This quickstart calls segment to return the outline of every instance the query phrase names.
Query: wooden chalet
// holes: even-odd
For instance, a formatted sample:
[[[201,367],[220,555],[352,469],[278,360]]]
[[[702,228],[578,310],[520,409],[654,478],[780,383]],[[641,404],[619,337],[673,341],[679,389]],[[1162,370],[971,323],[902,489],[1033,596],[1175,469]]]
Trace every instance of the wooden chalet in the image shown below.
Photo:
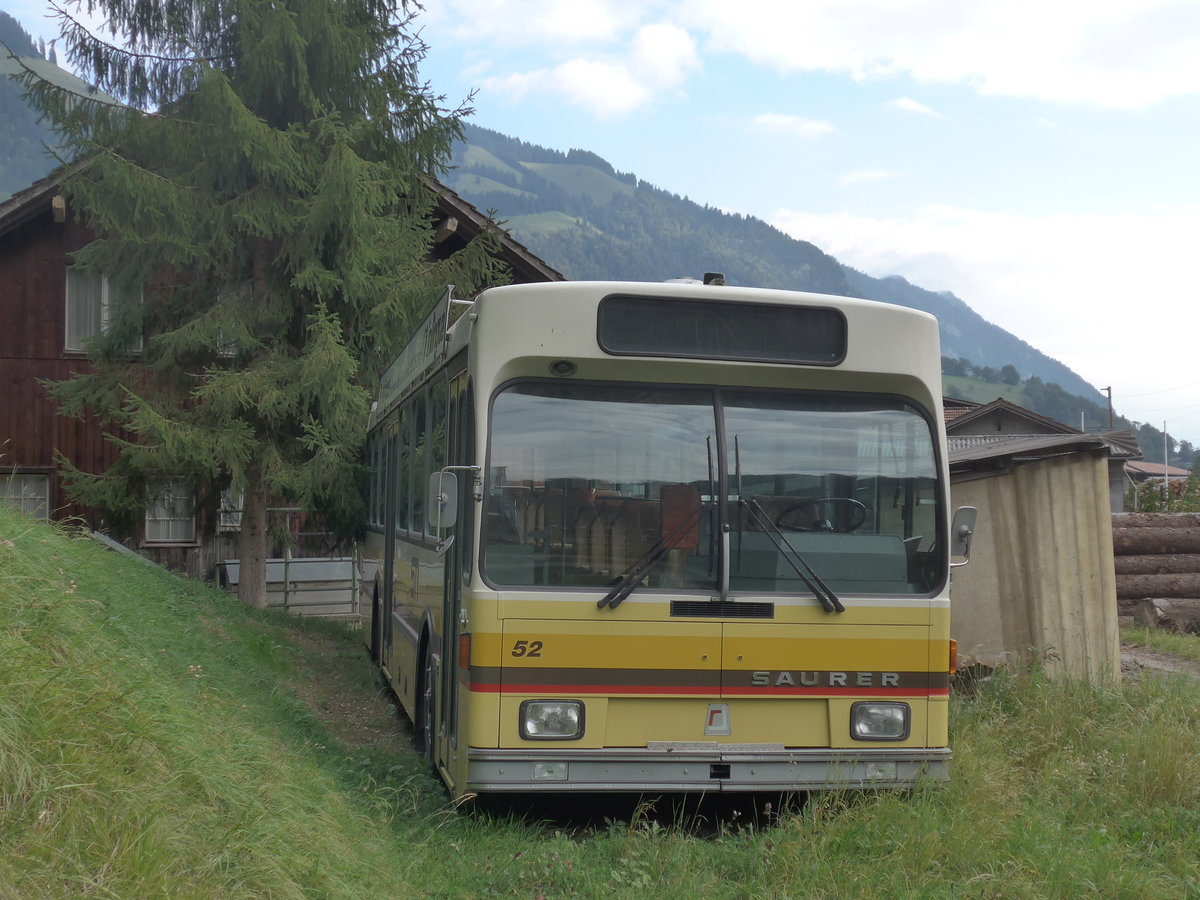
[[[116,461],[117,452],[96,420],[83,421],[60,415],[41,381],[62,381],[91,367],[81,343],[104,326],[108,286],[95,277],[90,282],[71,271],[72,253],[89,243],[95,236],[73,215],[59,189],[63,177],[60,171],[0,203],[0,497],[36,516],[56,520],[77,518],[100,530],[106,525],[98,511],[79,507],[69,499],[55,462],[58,453],[84,472],[101,473]],[[125,544],[158,561],[199,576],[212,573],[214,523],[196,520],[190,498],[168,497],[152,502],[137,533],[117,535]],[[488,218],[448,188],[430,181],[437,197],[435,210],[436,258],[444,258],[461,248],[488,226]],[[505,233],[498,252],[517,284],[561,280],[563,276]]]

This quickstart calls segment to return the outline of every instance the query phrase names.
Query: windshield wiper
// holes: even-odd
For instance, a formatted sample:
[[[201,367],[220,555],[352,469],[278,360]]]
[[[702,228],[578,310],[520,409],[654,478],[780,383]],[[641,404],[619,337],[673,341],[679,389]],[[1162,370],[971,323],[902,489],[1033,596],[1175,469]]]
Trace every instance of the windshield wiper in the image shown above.
[[[738,505],[749,512],[752,519],[757,522],[772,541],[779,552],[821,604],[826,612],[844,612],[845,608],[836,595],[791,544],[784,534],[765,512],[756,499],[747,500],[743,492],[740,453],[740,435],[734,435],[735,475]],[[739,554],[741,549],[741,544],[739,540]],[[742,519],[739,515],[739,526]]]
[[[783,557],[818,600],[826,612],[844,612],[845,608],[837,596],[819,576],[804,558],[791,544],[785,535],[764,511],[757,500],[739,496],[738,501],[741,506],[748,510],[752,518],[770,538]]]
[[[596,603],[599,608],[616,608],[635,590],[650,573],[656,564],[693,528],[697,525],[705,508],[705,504],[701,504],[669,534],[664,535],[639,559],[613,583],[608,593]]]

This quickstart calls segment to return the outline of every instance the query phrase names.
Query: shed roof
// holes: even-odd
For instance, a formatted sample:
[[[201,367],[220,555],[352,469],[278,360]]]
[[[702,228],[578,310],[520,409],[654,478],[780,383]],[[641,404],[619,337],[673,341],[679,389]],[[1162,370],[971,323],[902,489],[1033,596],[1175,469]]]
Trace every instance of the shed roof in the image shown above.
[[[1129,459],[1133,453],[1140,455],[1135,449],[1131,451],[1127,437],[1133,437],[1127,432],[1109,432],[1094,434],[1077,432],[1068,434],[986,435],[948,435],[949,463],[952,471],[969,471],[974,469],[992,467],[998,463],[1023,462],[1083,452],[1103,452],[1113,459]]]
[[[1165,466],[1161,463],[1146,462],[1141,460],[1135,461],[1131,460],[1125,463],[1125,469],[1131,473],[1151,478],[1161,478],[1165,475],[1173,478],[1178,477],[1185,478],[1191,475],[1191,470],[1173,466]]]

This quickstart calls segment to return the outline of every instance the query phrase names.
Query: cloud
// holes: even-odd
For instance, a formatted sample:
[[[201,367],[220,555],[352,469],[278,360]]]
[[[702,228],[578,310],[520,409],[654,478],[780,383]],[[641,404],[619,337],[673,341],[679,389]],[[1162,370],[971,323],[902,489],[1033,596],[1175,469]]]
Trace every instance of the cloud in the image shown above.
[[[656,90],[673,89],[680,87],[689,76],[702,67],[693,38],[684,30],[671,24],[657,23],[641,27],[633,36],[627,60],[629,68]]]
[[[1194,363],[1188,353],[1162,353],[1156,334],[1194,319],[1194,301],[1179,288],[1192,281],[1190,244],[1195,218],[1185,213],[1033,216],[983,212],[935,205],[903,217],[881,218],[847,214],[816,214],[784,209],[771,216],[771,223],[795,238],[810,241],[846,264],[875,276],[900,275],[928,290],[951,290],[976,312],[1067,365],[1095,386],[1112,384],[1118,412],[1136,420],[1149,422],[1155,416],[1152,391],[1196,382]],[[1200,397],[1194,394],[1177,402],[1200,410]],[[1190,430],[1200,436],[1199,415]]]
[[[1175,0],[1100,1],[1090,0],[977,0],[913,0],[885,3],[874,0],[748,0],[734,5],[722,0],[680,0],[679,14],[698,32],[710,35],[706,50],[736,54],[784,73],[822,71],[867,80],[907,76],[919,82],[968,85],[982,94],[1114,107],[1137,107],[1200,91],[1200,4]]]
[[[837,179],[838,184],[844,186],[851,186],[864,183],[881,182],[895,179],[901,177],[900,173],[889,170],[879,169],[865,169],[845,173]]]
[[[526,90],[550,91],[553,79],[532,77],[574,61],[608,68],[617,89],[636,79],[649,79],[641,99],[631,91],[609,103],[589,102],[604,114],[646,105],[658,91],[683,89],[706,57],[735,56],[782,74],[824,72],[864,81],[906,78],[918,83],[965,86],[979,94],[1114,108],[1136,108],[1200,92],[1200,4],[1194,0],[978,0],[809,0],[747,0],[733,5],[724,0],[447,0],[429,5],[417,24],[428,28],[436,47],[447,41],[486,59],[496,84],[525,76]],[[905,96],[895,105],[913,113],[937,115],[935,110]],[[596,92],[586,91],[582,103]]]
[[[900,110],[937,118],[946,118],[943,114],[917,101],[907,97],[901,97],[891,103],[891,105]]]
[[[585,107],[601,118],[623,115],[648,103],[649,95],[644,85],[634,78],[628,68],[622,64],[582,58],[568,61],[552,69],[541,69],[499,77],[483,78],[481,90],[492,95],[503,95],[512,101],[520,100],[530,93],[554,95],[572,104]]]
[[[570,48],[619,42],[644,19],[643,6],[634,0],[445,0],[427,5],[417,24],[440,28],[447,37],[457,41],[482,44],[495,48],[515,48],[535,46]]]
[[[668,24],[656,23],[641,27],[632,35],[624,52],[619,55],[595,55],[574,57],[551,67],[482,78],[481,85],[486,92],[507,96],[511,100],[519,100],[530,94],[541,94],[562,99],[573,105],[586,108],[602,119],[620,116],[652,105],[665,96],[679,91],[689,75],[701,66],[695,46],[687,32]]]
[[[836,127],[827,122],[809,119],[794,115],[771,113],[756,115],[751,121],[754,125],[760,128],[771,132],[804,139],[818,138],[837,132]]]

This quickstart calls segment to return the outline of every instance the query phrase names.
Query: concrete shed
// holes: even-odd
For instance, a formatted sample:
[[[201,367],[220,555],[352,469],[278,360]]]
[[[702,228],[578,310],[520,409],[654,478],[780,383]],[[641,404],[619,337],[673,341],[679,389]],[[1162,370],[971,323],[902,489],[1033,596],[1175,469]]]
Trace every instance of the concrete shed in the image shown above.
[[[1109,488],[1110,447],[1102,435],[1070,434],[950,438],[951,505],[977,507],[979,513],[970,565],[953,570],[951,635],[958,641],[959,666],[1039,662],[1049,674],[1099,681],[1119,680],[1120,658]]]

